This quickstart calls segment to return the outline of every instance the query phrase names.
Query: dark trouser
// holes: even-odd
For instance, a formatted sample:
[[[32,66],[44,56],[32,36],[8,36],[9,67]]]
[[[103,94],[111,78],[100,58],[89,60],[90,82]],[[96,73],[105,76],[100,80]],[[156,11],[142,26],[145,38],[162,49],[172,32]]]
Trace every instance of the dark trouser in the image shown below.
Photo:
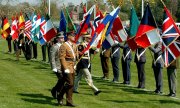
[[[37,43],[34,43],[33,41],[33,58],[37,59]]]
[[[57,76],[58,80],[55,86],[53,87],[54,91],[60,92],[61,91],[64,84],[63,77],[61,73],[55,72],[56,76]]]
[[[154,74],[155,78],[156,86],[156,90],[155,91],[163,92],[162,91],[163,84],[162,77],[162,68],[160,67],[153,67]]]
[[[48,61],[49,63],[51,58],[50,57],[50,53],[51,45],[47,45],[48,55]]]
[[[14,40],[13,43],[14,48],[14,52],[15,54],[18,49],[18,45],[17,41]]]
[[[11,39],[7,39],[8,45],[8,52],[12,52],[11,41]]]
[[[66,92],[66,98],[67,104],[73,104],[72,97],[73,93],[73,89],[74,83],[75,74],[73,73],[65,74],[64,72],[63,76],[63,80],[64,84],[63,83],[64,87],[63,85],[62,89],[59,94],[58,99],[59,100],[63,99],[63,96]]]
[[[122,63],[122,67],[123,75],[124,82],[122,83],[129,84],[130,84],[131,75],[130,70],[130,62],[132,61],[128,60],[124,61],[125,60],[121,59]]]
[[[170,94],[176,94],[176,69],[174,68],[167,68],[167,74],[168,78],[169,90]]]
[[[103,72],[104,77],[103,75],[103,77],[109,78],[109,64],[108,66],[109,61],[109,57],[105,57],[101,56],[101,64]]]
[[[46,61],[46,45],[42,45],[42,53],[43,61]]]
[[[137,62],[136,64],[138,71],[138,79],[139,83],[138,84],[138,88],[145,88],[145,72],[144,68],[145,64],[144,62]]]
[[[113,71],[113,77],[114,75],[113,81],[119,81],[119,59],[121,58],[113,57],[112,56],[111,60]]]
[[[32,58],[31,54],[32,56],[31,51],[32,53],[31,49],[31,45],[27,43],[25,44],[26,46],[25,50],[26,48],[26,60],[30,60]]]

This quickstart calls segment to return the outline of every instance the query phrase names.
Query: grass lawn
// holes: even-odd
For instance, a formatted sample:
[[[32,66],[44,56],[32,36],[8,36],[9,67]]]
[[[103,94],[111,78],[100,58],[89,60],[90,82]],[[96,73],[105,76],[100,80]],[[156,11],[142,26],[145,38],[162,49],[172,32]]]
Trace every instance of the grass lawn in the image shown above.
[[[74,103],[78,105],[77,108],[137,108],[180,108],[180,94],[179,83],[177,83],[177,97],[173,98],[166,96],[169,92],[168,90],[167,75],[166,69],[163,70],[163,81],[164,85],[163,90],[164,94],[162,96],[153,94],[153,92],[155,89],[155,82],[153,72],[151,67],[152,57],[147,49],[146,55],[147,53],[147,62],[145,67],[146,75],[146,90],[137,89],[136,87],[138,83],[137,71],[134,61],[131,62],[131,86],[126,86],[122,84],[118,84],[112,83],[112,70],[110,65],[110,80],[105,81],[100,78],[102,75],[102,71],[100,63],[99,54],[95,56],[92,62],[92,71],[94,83],[102,92],[98,96],[94,96],[92,91],[87,84],[84,79],[81,82],[79,88],[79,94],[73,94]],[[42,62],[41,51],[39,44],[38,46],[38,59],[34,60],[26,61],[22,54],[20,60],[21,61],[15,61],[16,57],[12,54],[7,54],[7,41],[0,39],[0,108],[58,108],[56,100],[53,99],[50,92],[51,88],[56,84],[57,79],[55,75],[51,70],[49,64]],[[180,70],[178,68],[177,77],[177,82],[179,81],[179,74]],[[122,82],[122,71],[120,71],[120,82]],[[120,70],[122,69],[120,63]],[[61,107],[66,108],[66,106]]]

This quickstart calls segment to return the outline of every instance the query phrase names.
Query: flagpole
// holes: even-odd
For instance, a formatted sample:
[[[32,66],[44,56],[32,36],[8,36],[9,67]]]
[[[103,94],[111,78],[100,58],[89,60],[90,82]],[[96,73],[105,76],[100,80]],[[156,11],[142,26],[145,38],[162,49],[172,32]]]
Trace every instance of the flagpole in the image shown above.
[[[144,10],[144,0],[142,0],[142,16],[143,18]]]
[[[162,3],[165,8],[166,6],[163,0],[161,0]]]
[[[94,20],[96,17],[96,12],[97,0],[94,0],[95,4],[94,15]]]
[[[50,4],[51,0],[49,0],[49,17],[50,15]]]

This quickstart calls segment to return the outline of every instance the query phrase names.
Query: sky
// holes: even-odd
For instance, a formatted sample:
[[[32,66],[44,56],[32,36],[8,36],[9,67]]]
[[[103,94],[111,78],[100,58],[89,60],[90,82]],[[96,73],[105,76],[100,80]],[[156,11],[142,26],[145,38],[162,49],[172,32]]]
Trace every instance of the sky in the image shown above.
[[[69,2],[76,4],[74,5],[79,5],[82,1],[84,3],[87,1],[85,0],[53,0],[55,1],[59,1],[59,2],[61,5],[63,1],[64,4],[71,3]],[[12,0],[15,1],[10,3],[12,4],[16,4],[24,2],[29,2],[31,4],[35,5],[41,3],[39,1],[41,0]],[[3,1],[2,4],[4,3],[5,5],[6,1],[7,0],[1,0]],[[104,2],[107,0],[103,0]],[[46,0],[48,1],[50,0]]]

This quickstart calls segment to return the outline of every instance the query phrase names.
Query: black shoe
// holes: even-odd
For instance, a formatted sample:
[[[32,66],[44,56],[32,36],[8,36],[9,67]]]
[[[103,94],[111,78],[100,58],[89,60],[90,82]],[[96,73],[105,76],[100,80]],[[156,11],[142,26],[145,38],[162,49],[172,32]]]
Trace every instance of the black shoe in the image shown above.
[[[159,95],[163,94],[163,92],[156,90],[155,89],[154,93]]]
[[[75,107],[76,107],[76,105],[69,103],[67,103],[66,106]]]
[[[80,93],[77,91],[73,91],[73,93],[78,93],[76,94]]]
[[[100,91],[97,91],[93,94],[96,95],[97,95],[103,91],[98,90]]]
[[[54,99],[57,99],[57,92],[54,87],[51,91],[51,93]]]
[[[58,105],[63,106],[63,100],[58,100]]]
[[[174,94],[169,93],[171,94],[168,94],[168,96],[172,97],[176,97],[176,94],[172,93]]]

